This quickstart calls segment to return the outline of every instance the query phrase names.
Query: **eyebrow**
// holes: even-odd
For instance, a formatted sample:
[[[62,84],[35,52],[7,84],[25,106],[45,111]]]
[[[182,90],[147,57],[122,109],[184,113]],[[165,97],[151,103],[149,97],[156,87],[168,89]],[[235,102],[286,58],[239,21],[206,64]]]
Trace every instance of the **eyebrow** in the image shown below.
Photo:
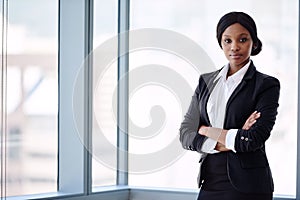
[[[242,33],[238,36],[247,35],[248,36],[250,34],[246,33]],[[226,37],[230,37],[230,35],[223,35]]]

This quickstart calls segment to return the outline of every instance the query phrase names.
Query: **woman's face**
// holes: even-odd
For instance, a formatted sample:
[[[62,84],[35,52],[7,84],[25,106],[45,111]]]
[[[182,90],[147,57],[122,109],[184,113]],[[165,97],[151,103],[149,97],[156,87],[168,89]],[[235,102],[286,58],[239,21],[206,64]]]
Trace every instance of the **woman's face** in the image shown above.
[[[240,24],[239,23],[235,23],[230,26],[223,32],[222,37],[221,43],[223,51],[230,64],[230,68],[234,68],[237,70],[244,66],[249,60],[251,53],[253,45],[253,41],[249,32],[249,31]]]

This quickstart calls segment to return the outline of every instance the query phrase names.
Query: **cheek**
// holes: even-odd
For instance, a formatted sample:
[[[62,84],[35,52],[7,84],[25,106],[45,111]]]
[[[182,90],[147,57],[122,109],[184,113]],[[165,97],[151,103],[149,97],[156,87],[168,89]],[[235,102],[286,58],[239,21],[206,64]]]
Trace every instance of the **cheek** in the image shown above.
[[[250,42],[249,44],[245,46],[245,50],[246,49],[251,53],[253,46],[252,42],[251,44]]]
[[[222,49],[225,53],[226,52],[230,50],[230,45],[226,44],[222,44]]]
[[[252,51],[252,45],[250,45],[246,48],[248,52],[250,55]]]

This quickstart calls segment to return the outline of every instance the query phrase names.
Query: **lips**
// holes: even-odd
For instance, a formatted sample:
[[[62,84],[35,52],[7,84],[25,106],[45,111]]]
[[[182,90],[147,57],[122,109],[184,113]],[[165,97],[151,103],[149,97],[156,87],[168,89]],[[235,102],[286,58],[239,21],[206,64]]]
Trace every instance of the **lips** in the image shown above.
[[[238,59],[242,57],[242,54],[232,54],[229,56],[233,59]]]

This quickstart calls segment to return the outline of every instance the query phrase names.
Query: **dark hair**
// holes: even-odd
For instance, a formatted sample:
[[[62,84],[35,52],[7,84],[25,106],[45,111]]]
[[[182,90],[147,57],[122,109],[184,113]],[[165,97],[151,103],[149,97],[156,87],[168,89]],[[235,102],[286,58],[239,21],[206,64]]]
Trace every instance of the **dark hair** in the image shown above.
[[[241,12],[232,12],[225,14],[220,20],[217,25],[217,36],[218,42],[221,48],[222,48],[221,44],[221,40],[223,32],[231,25],[237,23],[241,24],[244,27],[248,30],[250,34],[254,44],[251,53],[252,56],[259,54],[262,49],[262,44],[258,37],[257,36],[257,30],[256,25],[254,21],[248,14]]]

